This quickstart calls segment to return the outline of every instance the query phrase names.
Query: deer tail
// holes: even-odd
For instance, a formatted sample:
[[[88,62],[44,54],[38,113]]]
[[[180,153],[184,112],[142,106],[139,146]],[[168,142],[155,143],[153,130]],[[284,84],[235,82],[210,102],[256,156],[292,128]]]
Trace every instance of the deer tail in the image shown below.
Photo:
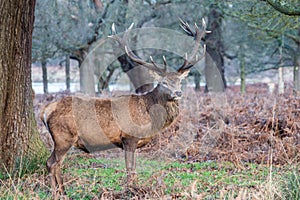
[[[45,126],[49,133],[50,131],[50,129],[47,122],[47,116],[45,111],[43,114],[43,117],[42,122],[43,122]]]

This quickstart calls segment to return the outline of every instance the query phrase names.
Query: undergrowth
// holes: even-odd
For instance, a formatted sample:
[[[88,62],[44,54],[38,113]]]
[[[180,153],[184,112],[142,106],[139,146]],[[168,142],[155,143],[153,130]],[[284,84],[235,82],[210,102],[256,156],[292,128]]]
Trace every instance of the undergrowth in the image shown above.
[[[67,195],[73,199],[109,199],[132,199],[136,198],[155,199],[159,198],[168,199],[274,199],[300,199],[299,193],[300,179],[299,173],[296,165],[281,167],[272,167],[272,171],[270,171],[270,166],[251,163],[243,163],[242,167],[229,162],[217,162],[213,161],[189,163],[176,161],[172,162],[157,160],[148,160],[144,158],[139,158],[137,171],[138,175],[138,180],[133,187],[128,189],[125,182],[126,178],[125,166],[123,158],[114,158],[108,159],[71,155],[65,162],[63,173]],[[21,176],[10,176],[9,174],[7,179],[1,179],[0,190],[0,199],[52,199],[50,185],[47,176],[47,172],[42,168],[34,173]]]

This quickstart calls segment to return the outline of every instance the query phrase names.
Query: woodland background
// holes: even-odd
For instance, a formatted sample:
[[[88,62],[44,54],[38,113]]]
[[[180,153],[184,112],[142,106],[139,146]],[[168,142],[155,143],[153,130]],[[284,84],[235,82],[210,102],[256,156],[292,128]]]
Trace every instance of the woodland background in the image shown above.
[[[22,2],[16,1],[12,4],[1,2],[0,9],[4,16],[1,20],[0,55],[1,62],[0,79],[0,132],[1,136],[0,159],[3,164],[0,168],[0,183],[1,199],[51,199],[51,194],[45,166],[45,162],[53,145],[50,136],[36,117],[43,105],[79,91],[87,93],[93,93],[101,97],[107,97],[124,92],[112,85],[131,83],[130,92],[144,92],[152,86],[135,87],[138,77],[127,77],[124,83],[120,78],[135,66],[122,56],[109,65],[104,72],[96,68],[93,77],[88,77],[82,64],[85,58],[97,43],[111,34],[111,26],[114,22],[121,33],[134,21],[136,28],[157,27],[180,31],[177,18],[181,18],[191,24],[200,23],[202,17],[206,20],[208,27],[212,32],[203,41],[207,46],[208,57],[194,69],[184,87],[184,96],[180,103],[181,113],[177,121],[169,128],[161,133],[148,145],[139,151],[139,181],[136,186],[124,191],[125,170],[122,151],[116,149],[95,154],[89,156],[72,150],[64,165],[64,174],[68,196],[77,199],[260,199],[300,199],[299,149],[300,63],[300,5],[298,0],[273,1],[251,0],[220,1],[216,0],[189,1],[185,0],[86,0],[58,0],[53,1],[29,0]],[[147,60],[151,54],[159,62],[162,54],[166,55],[169,65],[176,66],[182,62],[182,57],[168,52],[147,49],[136,52]],[[43,83],[43,93],[38,91],[32,99],[31,81]],[[64,82],[65,86],[62,91],[56,93],[50,92],[53,84]],[[27,12],[21,12],[25,17],[18,20],[20,4]],[[19,32],[13,30],[24,30],[22,37],[17,37]],[[76,90],[71,89],[71,84],[79,84]],[[94,84],[84,81],[94,79]],[[11,34],[6,34],[6,30],[12,30]],[[138,42],[138,38],[133,38],[133,42]],[[218,81],[213,78],[217,73]],[[33,24],[33,10],[35,18]]]
[[[284,14],[273,8],[267,1],[217,1],[213,0],[195,1],[101,1],[37,1],[35,25],[33,36],[33,50],[32,61],[42,67],[44,93],[48,93],[47,82],[47,65],[60,65],[66,67],[66,89],[69,89],[71,80],[69,75],[70,65],[69,59],[76,60],[72,67],[78,66],[80,71],[77,81],[85,75],[84,68],[80,68],[85,57],[97,42],[111,34],[111,27],[114,22],[119,32],[125,31],[131,23],[135,23],[135,28],[152,27],[160,27],[180,31],[178,18],[181,18],[192,25],[197,22],[199,26],[203,17],[207,22],[209,30],[213,30],[211,34],[207,34],[205,41],[207,48],[207,53],[212,59],[206,59],[205,63],[196,67],[191,74],[194,78],[197,86],[199,82],[206,83],[214,79],[214,74],[218,73],[221,80],[219,85],[236,84],[241,85],[241,91],[245,93],[245,86],[247,78],[251,80],[261,80],[267,75],[272,80],[264,80],[278,85],[281,94],[284,90],[284,73],[286,81],[294,81],[295,91],[297,91],[298,84],[299,48],[299,20],[297,16]],[[100,70],[95,67],[95,82],[98,86],[96,90],[100,92],[107,88],[110,83],[116,82],[121,73],[129,70],[134,66],[121,58],[107,67],[107,71]],[[151,54],[159,63],[162,54],[166,54],[167,61],[174,66],[181,62],[180,57],[171,53],[165,52],[144,50],[137,53],[147,60]],[[213,91],[223,91],[222,86],[214,86]],[[289,0],[291,5],[297,7],[297,1]],[[80,82],[80,88],[84,91],[84,82]],[[218,69],[218,72],[208,71],[214,67]],[[134,77],[129,77],[134,85]],[[260,74],[266,71],[270,73]]]

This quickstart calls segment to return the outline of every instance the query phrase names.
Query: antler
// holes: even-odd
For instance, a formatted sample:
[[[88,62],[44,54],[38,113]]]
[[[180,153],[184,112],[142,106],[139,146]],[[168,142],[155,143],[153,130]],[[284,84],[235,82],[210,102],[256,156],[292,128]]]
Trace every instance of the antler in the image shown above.
[[[200,47],[200,43],[202,38],[204,38],[205,34],[210,32],[211,31],[206,31],[206,24],[204,19],[202,19],[202,31],[199,30],[199,28],[196,23],[195,23],[194,27],[195,31],[192,30],[187,22],[185,22],[181,19],[179,17],[180,23],[180,25],[187,35],[192,36],[194,37],[195,41],[195,45],[189,58],[188,57],[187,53],[186,53],[184,62],[182,66],[176,71],[181,72],[182,72],[191,68],[192,67],[200,60],[205,56],[206,49],[206,45],[204,44],[203,54],[202,54],[199,58],[197,54]]]
[[[132,23],[129,28],[125,31],[123,37],[121,38],[116,32],[115,26],[113,23],[112,28],[112,34],[111,36],[107,36],[118,42],[120,46],[124,49],[128,57],[133,61],[141,65],[142,65],[150,70],[154,71],[160,75],[163,76],[166,74],[166,70],[167,70],[166,66],[166,62],[164,57],[163,56],[164,64],[164,68],[160,68],[154,61],[151,55],[150,57],[151,63],[149,63],[143,60],[134,53],[130,48],[127,42],[127,39],[128,35],[132,28],[134,24]]]

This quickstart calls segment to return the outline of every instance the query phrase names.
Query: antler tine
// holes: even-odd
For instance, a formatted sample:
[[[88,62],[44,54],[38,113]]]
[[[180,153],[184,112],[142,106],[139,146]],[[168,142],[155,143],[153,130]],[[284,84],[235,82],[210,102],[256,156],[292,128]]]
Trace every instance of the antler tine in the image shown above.
[[[200,31],[200,30],[196,23],[195,22],[194,29],[195,27],[195,32],[189,29],[188,33],[187,32],[185,28],[184,31],[189,35],[190,35],[189,33],[194,33],[190,36],[193,36],[195,40],[195,44],[190,57],[188,59],[187,53],[185,56],[184,62],[182,66],[176,71],[181,72],[188,69],[192,67],[200,60],[205,56],[206,50],[206,46],[204,45],[202,56],[198,57],[197,54],[199,50],[200,46],[201,39],[205,36],[206,32],[206,24],[204,19],[202,19],[202,31]],[[184,24],[187,24],[185,21]],[[190,26],[186,26],[184,27],[188,27]]]
[[[190,36],[194,36],[195,34],[191,29],[188,23],[183,21],[181,18],[179,18],[180,22],[180,27],[184,30],[186,34]]]
[[[117,32],[115,27],[115,23],[113,23],[111,28],[112,34],[112,35],[116,35],[116,31]]]
[[[150,56],[151,63],[156,67],[160,69],[160,67],[158,67],[156,63],[154,61],[152,56]]]
[[[127,38],[129,34],[129,33],[133,27],[134,24],[132,23],[129,27],[124,33],[124,34],[122,38],[118,35],[116,33],[116,29],[114,23],[112,26],[112,35],[108,37],[113,39],[118,42],[121,47],[125,50],[125,52],[130,59],[136,63],[142,65],[150,70],[154,71],[160,75],[163,76],[165,75],[165,70],[162,69],[157,66],[153,60],[151,56],[150,60],[151,58],[151,63],[146,62],[136,55],[130,48],[127,42]]]
[[[167,70],[167,64],[166,57],[164,55],[163,58],[164,68],[163,69],[165,73]]]

